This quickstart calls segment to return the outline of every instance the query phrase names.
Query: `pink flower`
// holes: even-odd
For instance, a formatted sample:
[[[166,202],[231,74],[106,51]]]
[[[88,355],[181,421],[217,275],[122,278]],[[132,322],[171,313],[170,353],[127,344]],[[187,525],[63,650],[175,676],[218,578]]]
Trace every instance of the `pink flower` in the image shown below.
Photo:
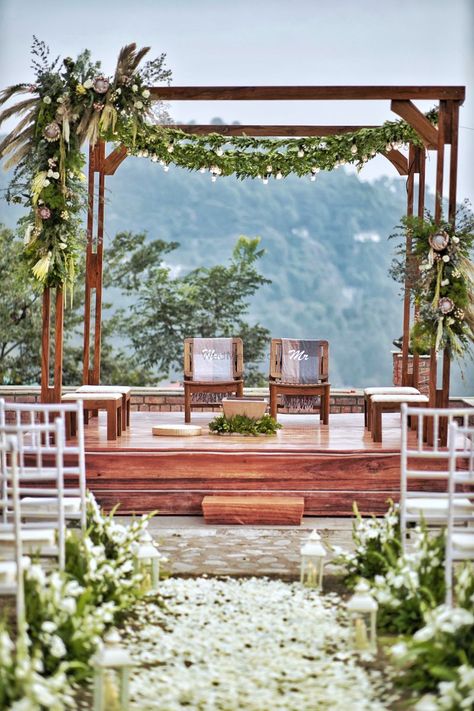
[[[108,79],[102,76],[97,76],[93,81],[93,87],[97,94],[104,94],[108,91],[110,83]]]
[[[49,219],[51,216],[51,211],[47,206],[43,206],[38,209],[38,213],[39,217],[43,220]]]

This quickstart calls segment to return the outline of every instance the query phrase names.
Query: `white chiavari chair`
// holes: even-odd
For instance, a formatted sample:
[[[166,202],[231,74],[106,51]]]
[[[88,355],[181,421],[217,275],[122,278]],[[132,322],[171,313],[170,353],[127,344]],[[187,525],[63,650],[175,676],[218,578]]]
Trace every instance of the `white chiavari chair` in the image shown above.
[[[34,554],[44,558],[57,558],[61,570],[65,567],[65,509],[63,499],[64,487],[63,456],[64,429],[62,421],[58,418],[51,424],[38,423],[10,426],[0,429],[1,436],[8,436],[8,430],[13,429],[18,445],[17,474],[21,513],[21,539],[24,552]],[[7,453],[2,453],[1,463],[2,479],[2,505],[3,521],[0,525],[0,556],[8,555],[14,545],[14,524],[12,520],[15,514],[11,504],[12,489],[10,468]],[[44,499],[45,485],[52,496],[47,513],[42,520],[30,520],[30,514],[23,511],[23,502],[40,501]]]
[[[453,601],[453,569],[456,562],[466,560],[474,560],[474,426],[460,426],[455,422],[449,425],[448,435],[449,447],[449,489],[445,568],[446,592],[446,604],[451,606]],[[472,510],[460,521],[456,511],[456,497],[460,489],[463,496],[472,503]]]
[[[75,416],[77,423],[77,438],[75,444],[65,438],[62,445],[63,453],[66,460],[63,466],[63,470],[66,482],[73,485],[65,488],[63,497],[66,521],[79,521],[83,532],[87,527],[86,512],[86,482],[83,409],[82,401],[73,402],[65,404],[13,403],[0,399],[0,431],[4,430],[13,434],[18,426],[33,425],[38,422],[49,423],[57,418],[61,419],[63,426],[63,431],[66,432],[66,418],[71,414]],[[46,487],[42,497],[31,498],[27,497],[22,502],[22,513],[24,517],[36,520],[47,520],[55,506],[55,500]],[[23,463],[23,467],[36,456],[36,452],[25,445],[24,454],[30,457]]]
[[[407,532],[409,525],[423,520],[429,525],[446,526],[448,517],[449,493],[450,447],[441,447],[438,443],[442,419],[447,420],[448,425],[459,419],[465,428],[474,417],[474,408],[428,408],[412,407],[402,404],[401,409],[401,475],[400,498],[400,519],[402,546],[405,551],[407,540]],[[474,503],[460,490],[453,495],[453,521],[463,521],[474,512]],[[414,479],[419,483],[424,480],[444,482],[434,491],[428,489],[415,491],[412,487]],[[433,445],[428,445],[423,437],[426,423],[433,427]],[[409,421],[411,417],[415,424],[415,431],[410,432]],[[456,442],[449,445],[457,446]]]

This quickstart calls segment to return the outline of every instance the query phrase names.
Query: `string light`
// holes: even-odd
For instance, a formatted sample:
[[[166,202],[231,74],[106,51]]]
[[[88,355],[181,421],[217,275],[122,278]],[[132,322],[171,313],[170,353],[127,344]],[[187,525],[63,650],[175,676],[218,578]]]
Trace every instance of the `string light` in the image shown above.
[[[391,151],[393,147],[391,143],[387,143],[385,147],[385,151],[387,152]]]
[[[298,150],[297,155],[299,158],[303,158],[305,154],[304,148],[301,145]]]
[[[169,165],[166,165],[165,163],[164,169],[163,167],[164,172],[168,172],[169,170]]]
[[[268,174],[264,176],[262,181],[264,185],[267,185],[268,183]]]
[[[199,172],[203,174],[204,173],[206,172],[206,168],[205,167],[201,167],[199,170]]]
[[[214,172],[211,177],[211,182],[215,183],[217,180],[217,176]]]
[[[224,153],[223,149],[219,146],[215,151],[217,156],[222,157]]]
[[[272,167],[271,165],[268,165],[266,169],[267,171],[267,173],[272,173],[273,168]]]
[[[276,176],[276,180],[280,180],[284,177],[283,176],[280,170],[278,170],[278,173],[277,171],[275,178]]]
[[[358,151],[357,145],[354,143],[353,143],[350,150],[352,155],[356,155]]]
[[[173,143],[170,143],[167,147],[168,154],[169,153],[173,153],[174,151],[174,147]]]

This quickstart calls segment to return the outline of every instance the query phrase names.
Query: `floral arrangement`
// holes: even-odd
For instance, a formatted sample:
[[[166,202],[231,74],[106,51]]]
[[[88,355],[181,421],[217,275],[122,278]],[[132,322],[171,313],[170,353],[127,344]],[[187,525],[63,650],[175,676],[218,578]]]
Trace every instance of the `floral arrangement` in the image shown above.
[[[427,528],[424,524],[415,528],[411,550],[399,556],[394,565],[391,565],[385,574],[375,576],[372,588],[372,592],[379,605],[378,625],[382,629],[392,632],[409,633],[417,630],[423,622],[423,616],[426,611],[435,607],[444,601],[445,593],[444,567],[445,535],[444,529],[435,536],[428,532]]]
[[[223,415],[219,415],[209,422],[209,431],[218,434],[226,434],[239,433],[247,436],[270,435],[276,434],[277,430],[283,427],[274,418],[265,413],[261,418],[257,419],[249,417],[245,415],[237,415],[227,418]]]
[[[151,516],[144,516],[126,527],[115,522],[113,515],[103,516],[93,497],[88,495],[88,533],[82,537],[74,530],[68,531],[66,543],[66,568],[63,573],[56,570],[46,572],[37,564],[30,565],[25,574],[25,608],[27,627],[26,645],[17,643],[17,655],[1,654],[1,646],[8,648],[7,636],[0,637],[0,702],[12,703],[25,697],[31,701],[31,705],[24,708],[63,710],[62,699],[71,695],[71,681],[87,678],[92,673],[88,662],[97,649],[107,628],[116,622],[144,593],[143,574],[135,571],[134,558],[137,547]],[[49,689],[56,689],[58,705],[53,707],[45,701]],[[43,689],[41,699],[34,698],[37,688]],[[17,668],[25,668],[24,675],[10,670]],[[38,685],[30,680],[39,675]]]
[[[402,219],[399,231],[392,236],[396,237],[410,235],[412,242],[412,259],[395,259],[391,269],[392,276],[401,283],[407,283],[412,291],[414,301],[419,307],[419,313],[411,333],[411,346],[414,352],[427,352],[431,348],[438,350],[446,348],[456,356],[462,356],[474,341],[474,265],[471,260],[474,243],[474,216],[470,209],[469,203],[465,202],[456,215],[456,229],[451,222],[437,221],[427,212],[425,219],[409,216]],[[400,255],[405,252],[404,242],[399,251]]]
[[[344,566],[344,582],[352,589],[361,577],[371,582],[378,575],[385,575],[396,563],[401,551],[399,505],[391,501],[385,515],[381,518],[372,517],[364,519],[360,516],[356,501],[353,505],[354,515],[352,536],[355,547],[354,552],[344,551],[338,547],[333,547],[334,555],[333,564]]]
[[[81,223],[85,201],[83,168],[85,161],[81,148],[87,140],[93,147],[99,139],[118,140],[124,131],[132,142],[138,130],[153,113],[148,82],[170,79],[170,72],[163,69],[164,55],[137,68],[150,48],[137,49],[133,43],[120,50],[114,77],[105,77],[98,62],[92,62],[89,51],[82,52],[76,60],[66,57],[60,67],[58,58],[51,61],[46,45],[34,38],[32,49],[35,82],[18,84],[7,88],[0,95],[0,106],[19,95],[28,97],[0,112],[0,123],[15,115],[22,117],[18,124],[0,144],[0,156],[7,157],[5,168],[16,166],[7,194],[8,201],[22,203],[30,212],[21,222],[25,237],[25,250],[34,278],[44,287],[58,287],[73,284],[77,253],[81,240]]]
[[[453,711],[474,706],[474,571],[472,563],[464,565],[459,573],[455,593],[457,607],[451,609],[441,606],[427,612],[424,617],[424,624],[414,635],[394,645],[391,650],[391,655],[401,670],[400,682],[405,686],[417,692],[436,692],[437,697],[430,696],[432,708]]]

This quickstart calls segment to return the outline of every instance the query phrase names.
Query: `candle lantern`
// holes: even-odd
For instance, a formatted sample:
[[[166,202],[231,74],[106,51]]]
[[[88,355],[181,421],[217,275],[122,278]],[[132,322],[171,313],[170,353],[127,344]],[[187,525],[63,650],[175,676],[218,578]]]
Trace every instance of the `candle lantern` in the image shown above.
[[[110,711],[114,710],[129,711],[129,686],[130,670],[133,665],[132,660],[128,652],[120,643],[120,636],[116,629],[110,629],[104,637],[104,645],[94,656],[91,661],[94,669],[94,685],[93,689],[94,697],[94,711]]]
[[[350,613],[352,625],[352,639],[354,648],[360,651],[367,651],[375,653],[377,650],[377,644],[376,621],[378,606],[377,602],[370,593],[370,587],[366,581],[362,580],[356,586],[354,594],[347,603],[347,609]]]
[[[143,531],[138,542],[138,548],[135,554],[135,572],[143,572],[145,577],[147,591],[158,592],[159,583],[160,563],[161,555],[155,545],[151,536],[147,531]]]
[[[305,544],[301,548],[301,559],[300,582],[309,587],[315,587],[321,590],[323,583],[324,564],[327,553],[321,541],[321,536],[314,530]]]

